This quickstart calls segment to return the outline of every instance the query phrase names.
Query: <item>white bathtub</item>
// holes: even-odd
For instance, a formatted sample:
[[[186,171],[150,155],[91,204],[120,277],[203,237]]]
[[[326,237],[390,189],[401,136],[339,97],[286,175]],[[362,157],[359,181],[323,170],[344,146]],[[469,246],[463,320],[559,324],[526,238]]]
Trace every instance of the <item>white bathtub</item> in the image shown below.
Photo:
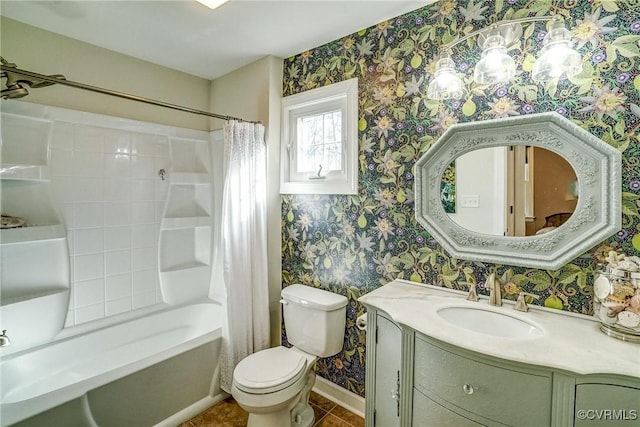
[[[221,337],[221,307],[216,303],[209,300],[195,304],[166,308],[138,318],[67,337],[63,336],[52,343],[4,356],[0,359],[1,405],[0,420],[2,426],[11,425],[38,414],[34,419],[25,421],[24,425],[37,425],[46,419],[48,425],[55,425],[54,417],[64,417],[67,424],[71,424],[69,418],[78,417],[83,425],[121,425],[135,418],[135,425],[150,425],[176,421],[176,413],[184,412],[185,417],[201,410],[225,397],[217,385],[217,368]],[[139,406],[147,404],[158,406],[145,409]],[[129,414],[125,413],[127,405],[132,406]],[[142,417],[149,414],[151,418],[145,422]]]

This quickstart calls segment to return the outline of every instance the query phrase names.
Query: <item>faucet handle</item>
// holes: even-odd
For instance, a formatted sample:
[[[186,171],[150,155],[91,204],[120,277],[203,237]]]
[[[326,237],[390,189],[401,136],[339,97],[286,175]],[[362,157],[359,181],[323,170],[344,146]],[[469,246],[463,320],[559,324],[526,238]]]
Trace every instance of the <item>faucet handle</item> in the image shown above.
[[[479,297],[476,290],[476,284],[474,283],[468,283],[469,290],[468,294],[466,298],[467,300],[476,302],[479,301]]]
[[[501,286],[500,282],[495,273],[491,273],[487,279],[485,284],[486,288],[490,290],[489,300],[489,304],[495,306],[502,306],[502,297]]]
[[[525,312],[527,312],[529,309],[528,305],[527,305],[525,297],[528,296],[534,299],[539,299],[539,296],[537,295],[526,292],[520,292],[517,300],[514,306],[514,310]]]

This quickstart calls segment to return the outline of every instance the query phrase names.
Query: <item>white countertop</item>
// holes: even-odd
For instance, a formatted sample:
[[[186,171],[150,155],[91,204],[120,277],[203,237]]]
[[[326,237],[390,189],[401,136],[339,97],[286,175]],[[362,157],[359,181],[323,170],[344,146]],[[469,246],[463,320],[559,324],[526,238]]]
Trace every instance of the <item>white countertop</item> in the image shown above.
[[[462,348],[487,355],[518,362],[569,371],[578,374],[616,374],[640,378],[640,344],[629,343],[608,336],[600,331],[598,322],[586,316],[530,306],[529,312],[518,312],[513,309],[513,304],[505,301],[502,307],[490,306],[486,297],[477,302],[466,301],[466,293],[439,287],[401,280],[395,280],[359,298],[359,302],[385,312],[398,324],[405,325],[425,335]],[[449,323],[437,314],[437,310],[447,306],[469,306],[493,311],[523,320],[544,330],[544,335],[538,337],[504,338],[469,330]]]

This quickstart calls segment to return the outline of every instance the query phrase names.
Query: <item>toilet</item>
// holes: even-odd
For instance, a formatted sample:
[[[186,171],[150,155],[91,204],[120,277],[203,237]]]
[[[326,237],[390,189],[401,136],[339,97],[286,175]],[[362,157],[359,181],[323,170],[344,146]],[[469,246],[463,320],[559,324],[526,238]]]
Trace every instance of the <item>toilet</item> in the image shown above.
[[[248,427],[310,427],[314,420],[314,412],[308,402],[310,392],[315,382],[313,367],[318,358],[335,355],[342,350],[344,337],[347,299],[343,296],[308,286],[296,284],[286,287],[281,291],[285,327],[288,342],[294,346],[290,348],[280,346],[260,351],[250,355],[238,363],[233,373],[232,394],[237,403],[249,413]]]

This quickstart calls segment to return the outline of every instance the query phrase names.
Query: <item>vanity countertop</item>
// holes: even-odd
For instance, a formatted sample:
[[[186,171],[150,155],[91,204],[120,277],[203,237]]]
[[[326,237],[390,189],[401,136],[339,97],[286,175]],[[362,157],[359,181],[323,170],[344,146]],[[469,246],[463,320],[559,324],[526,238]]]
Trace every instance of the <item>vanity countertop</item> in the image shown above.
[[[511,302],[504,301],[503,307],[490,306],[486,297],[477,302],[467,301],[464,292],[402,280],[395,280],[361,297],[360,302],[385,312],[398,324],[405,325],[425,335],[462,348],[498,358],[568,371],[578,374],[616,374],[640,378],[640,344],[629,343],[607,336],[599,330],[599,323],[585,316],[531,306],[528,312],[515,311]],[[504,338],[473,331],[450,324],[437,314],[438,310],[448,306],[465,307],[486,309],[527,321],[544,330],[544,335],[518,338]]]

